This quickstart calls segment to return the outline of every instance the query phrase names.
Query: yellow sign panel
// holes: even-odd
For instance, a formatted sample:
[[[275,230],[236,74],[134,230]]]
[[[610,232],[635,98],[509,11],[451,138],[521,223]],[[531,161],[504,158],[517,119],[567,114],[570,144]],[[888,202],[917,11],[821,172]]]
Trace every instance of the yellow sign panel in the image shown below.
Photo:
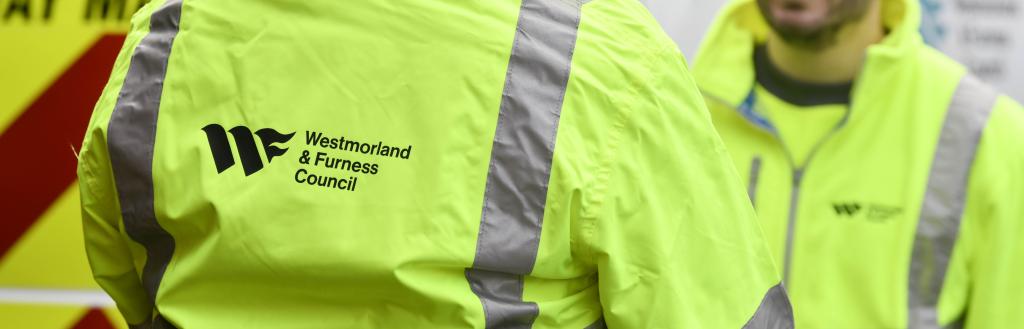
[[[54,159],[59,165],[48,170],[61,173],[61,178],[30,186],[6,180],[17,173],[1,173],[0,192],[8,201],[1,201],[0,240],[0,328],[126,328],[109,299],[91,279],[83,246],[77,185],[74,181],[75,160],[72,148],[80,143],[81,135],[76,128],[83,130],[99,89],[106,80],[123,36],[129,27],[131,15],[149,0],[0,0],[0,154],[16,154],[25,158]],[[37,143],[32,137],[66,132],[64,138],[52,143]],[[0,171],[13,171],[11,164],[0,164]]]

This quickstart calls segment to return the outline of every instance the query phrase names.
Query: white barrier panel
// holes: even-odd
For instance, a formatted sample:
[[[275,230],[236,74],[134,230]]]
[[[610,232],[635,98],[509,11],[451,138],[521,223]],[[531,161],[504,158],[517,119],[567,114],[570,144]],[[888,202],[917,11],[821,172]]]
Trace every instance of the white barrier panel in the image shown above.
[[[922,34],[927,42],[967,66],[974,74],[1020,101],[1024,103],[1024,0],[921,0],[922,8]]]

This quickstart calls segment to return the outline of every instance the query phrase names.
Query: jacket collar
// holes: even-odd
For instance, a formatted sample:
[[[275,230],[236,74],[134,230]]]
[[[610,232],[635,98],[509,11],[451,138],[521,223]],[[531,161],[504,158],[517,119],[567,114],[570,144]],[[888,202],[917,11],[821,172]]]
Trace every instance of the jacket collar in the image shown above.
[[[695,59],[692,72],[701,90],[711,101],[724,103],[736,108],[744,101],[754,85],[755,78],[752,58],[755,44],[764,41],[770,29],[761,14],[755,0],[735,0],[727,5],[721,12],[706,36]],[[860,86],[877,85],[870,81],[876,77],[887,76],[880,71],[889,70],[900,65],[893,65],[910,57],[925,45],[919,33],[920,19],[920,8],[916,0],[881,0],[883,20],[889,32],[881,42],[868,48],[865,64],[857,78],[851,98],[855,104],[864,92]]]

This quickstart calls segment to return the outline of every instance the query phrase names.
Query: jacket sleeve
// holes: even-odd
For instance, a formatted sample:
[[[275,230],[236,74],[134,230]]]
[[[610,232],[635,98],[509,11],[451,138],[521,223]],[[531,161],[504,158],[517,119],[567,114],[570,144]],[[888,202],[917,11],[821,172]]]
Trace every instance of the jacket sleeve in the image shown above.
[[[605,321],[609,328],[792,328],[792,312],[754,213],[725,149],[713,127],[702,99],[686,68],[682,55],[670,43],[651,60],[649,78],[634,84],[633,99],[623,100],[624,115],[612,145],[605,195],[599,208],[595,226],[594,254]]]
[[[961,313],[966,315],[964,324],[967,329],[1019,327],[1024,321],[1024,313],[1021,308],[1024,303],[1024,108],[1002,95],[992,111],[978,148],[968,187],[967,203],[958,241],[940,303],[940,317],[947,315],[945,320],[955,320]],[[946,289],[962,292],[957,296],[947,296]],[[957,305],[959,300],[965,300],[967,305]],[[963,286],[966,289],[950,289]]]
[[[145,260],[145,253],[142,247],[129,239],[125,233],[106,143],[107,126],[128,69],[130,58],[136,46],[148,30],[148,16],[158,1],[153,1],[133,16],[132,27],[114,65],[113,71],[95,107],[80,151],[77,172],[79,180],[85,247],[89,263],[95,280],[112,298],[129,324],[140,324],[150,320],[153,313],[153,306],[142,285],[139,272]]]

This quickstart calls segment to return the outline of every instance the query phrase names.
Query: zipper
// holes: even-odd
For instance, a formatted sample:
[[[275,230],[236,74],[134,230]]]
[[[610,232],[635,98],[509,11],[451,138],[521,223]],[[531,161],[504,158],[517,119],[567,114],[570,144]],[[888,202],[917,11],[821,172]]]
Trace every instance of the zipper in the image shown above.
[[[791,264],[794,236],[800,193],[800,187],[804,173],[804,167],[793,169],[792,174],[791,196],[787,222],[787,227],[783,274],[783,284],[787,287]]]
[[[783,285],[788,286],[795,234],[797,211],[799,209],[800,187],[807,169],[812,160],[821,147],[837,133],[847,122],[852,111],[852,101],[841,120],[824,136],[813,145],[803,164],[798,165],[792,153],[782,139],[777,130],[771,127],[767,128],[751,122],[749,118],[745,118],[747,122],[756,128],[770,134],[780,146],[784,153],[792,171],[791,197],[787,219],[787,229],[784,254],[782,276]],[[728,102],[705,91],[701,90],[705,97],[727,107],[735,109],[742,113],[742,106],[750,106],[751,111],[755,105],[754,90],[752,89],[749,95],[739,109]],[[760,157],[755,157],[759,169],[761,162]]]

